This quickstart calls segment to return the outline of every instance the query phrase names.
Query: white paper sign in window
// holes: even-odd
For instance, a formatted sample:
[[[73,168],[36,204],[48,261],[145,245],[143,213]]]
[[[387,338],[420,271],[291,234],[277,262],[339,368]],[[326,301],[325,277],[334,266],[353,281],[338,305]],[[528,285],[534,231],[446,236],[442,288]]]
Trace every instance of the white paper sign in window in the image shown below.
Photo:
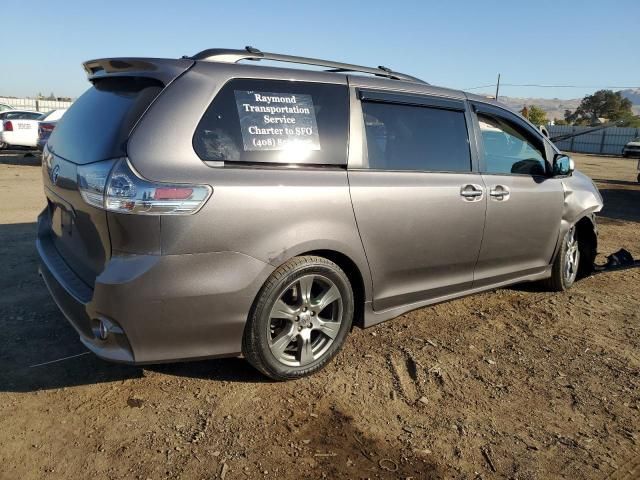
[[[315,112],[311,94],[276,93],[252,91],[244,91],[234,90],[240,122],[244,148],[245,151],[268,150],[321,150]]]

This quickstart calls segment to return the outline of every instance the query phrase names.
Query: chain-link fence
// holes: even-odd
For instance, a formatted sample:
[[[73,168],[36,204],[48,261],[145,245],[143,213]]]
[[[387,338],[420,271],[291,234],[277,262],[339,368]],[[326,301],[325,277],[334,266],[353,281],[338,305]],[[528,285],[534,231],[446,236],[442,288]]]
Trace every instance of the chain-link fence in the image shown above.
[[[17,109],[31,110],[45,113],[57,109],[69,108],[72,103],[71,101],[46,100],[27,98],[20,98],[0,97],[0,105],[4,104]]]
[[[632,128],[611,127],[603,129],[555,142],[556,146],[563,151],[598,154],[621,155],[625,144],[640,136],[640,128]],[[579,126],[554,125],[547,127],[551,137],[587,132],[594,127]]]

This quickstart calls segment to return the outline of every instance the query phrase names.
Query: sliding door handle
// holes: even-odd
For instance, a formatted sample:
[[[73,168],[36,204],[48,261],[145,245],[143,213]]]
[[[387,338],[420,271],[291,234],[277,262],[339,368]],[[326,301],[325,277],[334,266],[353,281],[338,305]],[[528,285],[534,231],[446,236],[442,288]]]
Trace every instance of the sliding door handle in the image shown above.
[[[510,195],[510,191],[508,187],[501,185],[496,185],[496,186],[490,189],[489,195],[497,200],[506,200],[508,199]]]
[[[466,199],[470,201],[478,200],[482,197],[484,190],[480,185],[471,184],[467,184],[462,186],[460,190],[460,195]]]

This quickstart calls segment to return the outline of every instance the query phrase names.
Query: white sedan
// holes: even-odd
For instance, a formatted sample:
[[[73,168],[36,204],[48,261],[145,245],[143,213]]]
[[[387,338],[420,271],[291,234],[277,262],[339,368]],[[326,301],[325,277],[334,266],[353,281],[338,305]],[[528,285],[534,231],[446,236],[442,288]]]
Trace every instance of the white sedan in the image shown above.
[[[43,116],[41,112],[25,110],[19,110],[16,109],[12,110],[8,110],[0,112],[0,149],[5,148],[10,145],[4,141],[2,137],[2,133],[4,129],[4,125],[6,121],[10,121],[9,128],[13,128],[13,122],[24,119],[30,120],[34,120],[39,118]]]
[[[66,109],[58,109],[44,114],[37,112],[25,112],[21,115],[14,115],[15,111],[1,112],[8,117],[2,120],[2,126],[0,129],[0,149],[12,146],[16,146],[36,148],[38,139],[38,127],[41,120],[55,121],[62,117]]]

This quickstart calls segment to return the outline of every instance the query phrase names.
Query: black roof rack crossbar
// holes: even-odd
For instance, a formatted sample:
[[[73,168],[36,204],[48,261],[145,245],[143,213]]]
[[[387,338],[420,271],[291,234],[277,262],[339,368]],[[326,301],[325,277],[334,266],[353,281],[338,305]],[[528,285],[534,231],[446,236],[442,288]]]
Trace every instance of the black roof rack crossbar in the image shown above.
[[[312,58],[280,54],[263,52],[253,47],[248,46],[243,50],[215,48],[204,50],[191,57],[185,57],[193,60],[212,61],[228,63],[236,63],[243,60],[266,60],[311,65],[325,67],[329,68],[333,72],[360,72],[393,79],[411,81],[411,82],[428,83],[412,76],[393,71],[386,67],[381,66],[377,68],[368,67],[344,63]]]

